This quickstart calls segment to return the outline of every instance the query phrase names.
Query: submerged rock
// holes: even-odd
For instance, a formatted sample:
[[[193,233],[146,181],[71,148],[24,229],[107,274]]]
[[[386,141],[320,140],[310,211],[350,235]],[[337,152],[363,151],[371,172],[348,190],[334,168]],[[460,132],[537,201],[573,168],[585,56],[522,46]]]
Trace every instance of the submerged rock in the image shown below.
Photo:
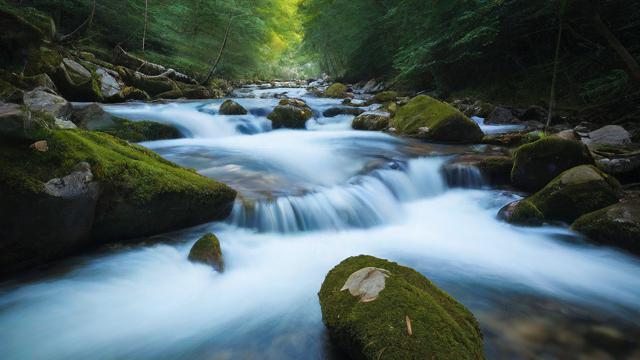
[[[355,118],[352,123],[352,128],[358,130],[380,131],[385,129],[389,127],[391,117],[390,113],[383,111],[369,111],[363,113]]]
[[[219,112],[222,115],[245,115],[249,112],[246,109],[236,102],[232,100],[226,100],[221,104]]]
[[[273,112],[268,115],[267,118],[272,121],[272,126],[274,129],[283,128],[297,128],[301,129],[305,127],[306,121],[312,117],[312,111],[304,101],[300,99],[282,99],[276,107]]]
[[[194,171],[177,166],[149,150],[102,133],[73,130],[51,132],[47,139],[49,151],[37,152],[25,147],[0,141],[0,189],[3,200],[0,204],[0,228],[3,232],[0,242],[4,249],[4,244],[35,244],[43,254],[59,247],[53,239],[64,239],[76,229],[72,227],[64,227],[51,238],[52,222],[41,220],[64,209],[74,219],[73,214],[94,213],[85,208],[50,206],[40,206],[51,194],[45,193],[45,185],[53,175],[62,178],[74,170],[69,167],[82,161],[90,164],[94,180],[99,183],[102,190],[95,207],[95,216],[87,242],[82,242],[81,246],[86,246],[124,240],[161,233],[202,223],[226,218],[230,213],[236,194],[231,188],[198,174]],[[51,251],[50,255],[38,258],[32,262],[16,262],[0,263],[0,270],[27,268],[45,259],[53,259],[69,254],[70,250],[61,252]],[[17,259],[29,258],[32,248],[16,245],[11,252],[11,257]],[[33,224],[26,226],[24,222],[32,220]],[[31,227],[38,228],[33,231],[24,231]]]
[[[620,184],[611,176],[605,174],[593,166],[589,165],[581,165],[565,171],[538,192],[524,200],[508,206],[501,210],[501,217],[509,222],[519,224],[533,224],[538,223],[542,220],[551,221],[559,221],[570,223],[582,215],[616,203],[620,197],[621,191]]]
[[[514,154],[514,166],[511,174],[511,178],[513,185],[527,191],[536,191],[542,188],[550,181],[564,171],[579,165],[595,163],[587,148],[579,142],[561,139],[556,137],[547,137],[531,143],[521,146]]]
[[[198,240],[196,242],[192,247],[188,256],[188,259],[193,262],[202,263],[213,267],[217,272],[224,272],[224,264],[220,244],[218,239],[213,233],[207,233]]]
[[[353,359],[483,359],[482,336],[475,318],[466,308],[437,287],[416,271],[389,261],[369,256],[362,255],[345,259],[328,273],[318,294],[324,323],[327,327],[332,341]]]
[[[572,229],[583,234],[593,241],[599,244],[615,246],[626,250],[640,256],[640,204],[637,200],[633,202],[618,203],[602,209],[584,215],[577,219],[572,225]]]
[[[334,83],[325,90],[325,94],[327,97],[336,98],[343,98],[347,97],[347,93],[348,89],[347,86],[341,83]]]
[[[464,143],[474,143],[478,142],[482,139],[483,134],[477,123],[468,118],[454,107],[445,103],[425,95],[419,95],[410,100],[407,104],[399,107],[391,123],[392,126],[401,134],[419,137],[428,140],[441,142]]]

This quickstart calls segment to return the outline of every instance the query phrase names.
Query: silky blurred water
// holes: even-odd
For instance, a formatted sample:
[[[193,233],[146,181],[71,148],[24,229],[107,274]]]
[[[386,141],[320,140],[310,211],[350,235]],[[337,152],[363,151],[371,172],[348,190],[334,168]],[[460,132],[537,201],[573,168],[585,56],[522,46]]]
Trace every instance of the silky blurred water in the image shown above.
[[[632,358],[640,356],[640,264],[637,259],[611,248],[590,246],[564,227],[520,228],[500,222],[494,217],[499,208],[520,195],[505,191],[450,188],[439,170],[443,163],[459,152],[478,149],[418,143],[380,133],[350,131],[351,116],[323,118],[320,113],[340,101],[308,97],[303,89],[249,89],[240,92],[236,100],[251,112],[246,116],[217,116],[221,100],[159,104],[125,104],[105,107],[112,113],[135,120],[153,120],[178,126],[186,138],[142,143],[168,159],[231,185],[240,193],[229,220],[166,234],[161,240],[108,249],[64,262],[34,278],[5,283],[0,289],[0,359],[318,359],[342,357],[327,341],[316,294],[327,271],[349,255],[370,254],[414,267],[470,308],[481,322],[488,358]],[[287,93],[293,96],[304,96],[317,115],[307,123],[307,130],[272,130],[266,115],[279,101],[269,95]],[[191,245],[206,231],[214,231],[220,239],[227,269],[222,275],[186,259]],[[593,334],[601,334],[608,342],[592,341]]]

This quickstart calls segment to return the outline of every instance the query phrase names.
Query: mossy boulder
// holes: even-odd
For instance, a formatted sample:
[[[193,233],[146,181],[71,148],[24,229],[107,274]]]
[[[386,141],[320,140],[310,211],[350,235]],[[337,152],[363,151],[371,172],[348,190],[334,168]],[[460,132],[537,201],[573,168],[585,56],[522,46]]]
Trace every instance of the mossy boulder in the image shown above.
[[[249,112],[246,109],[236,102],[232,100],[228,99],[230,100],[225,100],[221,105],[219,110],[219,114],[224,115],[245,115]]]
[[[105,100],[102,94],[100,76],[94,71],[89,70],[79,63],[69,58],[64,58],[56,69],[53,74],[53,78],[57,87],[65,98],[72,101],[101,101]]]
[[[372,102],[375,103],[385,103],[394,101],[398,98],[399,94],[395,91],[384,91],[378,93],[373,97]]]
[[[327,275],[318,294],[324,323],[328,329],[332,341],[354,359],[483,359],[483,338],[475,318],[465,307],[436,286],[415,270],[381,259],[370,256],[362,255],[346,259],[331,270]],[[376,290],[380,290],[380,279],[383,287],[375,298],[352,295],[352,286],[348,291],[343,290],[348,280],[355,273],[365,268],[373,268],[385,275],[377,279]]]
[[[346,98],[347,96],[348,87],[342,83],[336,82],[330,86],[325,90],[325,94],[327,97],[334,98]]]
[[[439,142],[464,143],[477,143],[482,139],[483,134],[478,124],[467,117],[454,107],[450,105],[425,95],[419,95],[410,100],[408,103],[398,108],[397,112],[391,122],[391,126],[395,128],[400,134],[419,137],[427,140]]]
[[[180,138],[181,134],[175,127],[168,125],[152,121],[131,121],[115,117],[113,121],[115,125],[99,130],[105,133],[112,135],[118,138],[133,142],[138,142]]]
[[[54,127],[54,118],[42,113],[30,111],[26,106],[12,103],[0,103],[0,144],[4,139],[33,140],[40,140],[48,136],[50,132]]]
[[[358,130],[380,131],[388,128],[391,117],[390,113],[383,111],[368,111],[358,116],[353,120],[352,124],[352,128]]]
[[[593,164],[594,161],[587,147],[579,142],[567,140],[551,136],[541,139],[529,144],[524,145],[517,149],[514,154],[514,164],[511,175],[511,179],[514,186],[527,191],[538,191],[550,181],[563,172],[576,166],[587,164]]]
[[[617,203],[621,194],[620,184],[612,177],[602,172],[592,165],[581,165],[568,170],[562,173],[541,190],[515,206],[512,216],[506,218],[508,222],[517,223],[537,222],[541,213],[545,221],[559,221],[570,223],[582,215],[608,206]],[[527,216],[533,215],[531,221],[527,220]]]
[[[95,179],[99,184],[102,190],[95,208],[95,216],[87,246],[119,241],[166,232],[202,223],[226,218],[231,210],[236,193],[227,186],[200,175],[194,171],[182,168],[166,160],[149,150],[103,133],[76,130],[52,131],[48,139],[48,152],[38,152],[30,149],[28,144],[0,142],[0,189],[4,191],[1,207],[0,229],[12,235],[2,237],[1,241],[15,243],[37,243],[44,247],[55,246],[55,239],[46,237],[46,230],[34,235],[24,229],[22,219],[45,216],[31,199],[38,199],[43,195],[43,185],[53,177],[62,177],[71,173],[78,162],[87,162]]]
[[[299,99],[281,99],[279,105],[275,107],[274,111],[267,116],[268,119],[272,121],[272,125],[273,129],[288,128],[300,129],[305,128],[306,121],[312,117],[313,115],[312,111],[304,101]]]
[[[224,270],[224,263],[220,244],[218,239],[213,233],[207,233],[198,240],[196,242],[192,247],[188,256],[189,261],[205,264],[213,267],[216,271],[221,272]]]
[[[636,201],[634,202],[618,203],[602,209],[584,215],[577,219],[572,225],[572,229],[585,235],[592,241],[599,244],[615,246],[624,249],[637,255],[640,255],[640,203]]]
[[[527,226],[535,226],[542,225],[545,220],[544,215],[536,206],[526,199],[523,199],[509,203],[501,209],[498,214],[498,218],[511,224]]]
[[[142,90],[131,86],[125,86],[116,96],[113,100],[113,102],[132,101],[136,100],[147,101],[152,100],[149,94]]]
[[[133,70],[121,66],[117,67],[117,71],[123,81],[128,85],[142,90],[151,96],[157,96],[164,93],[168,93],[172,91],[179,91],[182,93],[175,81],[163,76],[149,76]]]

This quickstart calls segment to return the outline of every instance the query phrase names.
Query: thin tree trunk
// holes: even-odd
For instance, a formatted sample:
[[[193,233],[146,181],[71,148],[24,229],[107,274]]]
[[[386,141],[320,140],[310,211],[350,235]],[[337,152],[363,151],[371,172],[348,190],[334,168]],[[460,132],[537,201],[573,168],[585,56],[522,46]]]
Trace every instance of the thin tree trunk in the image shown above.
[[[70,33],[61,37],[61,40],[67,40],[74,36],[77,33],[84,27],[87,26],[87,31],[91,28],[94,16],[95,16],[96,4],[96,0],[93,0],[91,12],[87,18],[83,23]]]
[[[202,83],[203,84],[207,84],[210,80],[214,73],[222,57],[224,50],[226,46],[231,27],[234,16],[230,16],[229,19],[225,33],[223,41],[216,59],[213,65],[206,78]]]
[[[616,37],[608,28],[602,20],[598,12],[594,11],[592,19],[597,30],[607,41],[612,48],[626,65],[630,74],[635,80],[640,82],[640,66],[636,60]]]
[[[546,132],[550,125],[552,118],[556,100],[556,87],[559,58],[560,48],[563,30],[563,23],[564,7],[567,1],[565,0],[561,5],[559,16],[559,26],[556,46],[554,60],[554,64],[551,87],[549,104],[548,115],[544,130]]]
[[[142,51],[144,54],[145,50],[145,45],[147,28],[148,18],[148,0],[145,0],[145,4],[144,21],[143,35],[142,42]]]

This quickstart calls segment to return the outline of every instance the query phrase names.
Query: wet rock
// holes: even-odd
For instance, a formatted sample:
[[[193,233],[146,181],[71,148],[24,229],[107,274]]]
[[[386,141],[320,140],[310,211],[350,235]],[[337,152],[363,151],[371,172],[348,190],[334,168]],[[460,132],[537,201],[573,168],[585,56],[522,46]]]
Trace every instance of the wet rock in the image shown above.
[[[542,188],[550,181],[564,171],[579,165],[588,164],[593,164],[594,161],[586,147],[579,142],[566,140],[555,137],[547,137],[531,143],[521,146],[514,154],[514,166],[512,171],[511,178],[513,185],[521,189],[528,191],[536,191]]]
[[[31,111],[35,111],[44,113],[54,118],[63,119],[70,115],[72,109],[71,105],[68,101],[54,93],[52,90],[44,88],[38,88],[24,93],[23,100],[24,105]]]
[[[525,199],[512,202],[500,209],[497,215],[498,219],[517,225],[530,226],[535,226],[542,225],[544,221],[544,214],[534,205],[528,200]]]
[[[117,71],[121,79],[128,85],[144,91],[151,96],[158,96],[165,93],[164,98],[170,98],[170,92],[178,92],[180,90],[176,82],[167,77],[160,75],[152,76],[143,74],[143,73],[119,66],[121,67],[117,67]],[[181,91],[178,95],[182,95]]]
[[[334,83],[325,90],[325,94],[327,97],[336,98],[346,98],[348,89],[347,86],[341,83]]]
[[[592,241],[599,244],[615,246],[624,249],[637,255],[640,255],[640,202],[634,201],[617,203],[608,207],[586,214],[577,219],[572,225],[572,229],[583,234]]]
[[[442,359],[483,359],[482,337],[476,320],[469,311],[419,273],[409,268],[375,257],[361,255],[344,260],[328,273],[318,294],[324,323],[328,329],[331,340],[352,358],[359,359],[415,359],[437,358]]]
[[[574,130],[564,130],[552,135],[565,140],[575,141],[577,141],[579,140]]]
[[[225,100],[220,107],[219,113],[222,115],[245,115],[248,113],[246,109],[236,102],[232,100]]]
[[[626,131],[623,127],[616,125],[608,125],[594,131],[589,132],[586,137],[581,140],[590,147],[601,145],[626,145],[631,143],[631,137],[630,133]]]
[[[196,242],[192,247],[188,256],[188,259],[193,262],[196,262],[211,266],[218,272],[224,272],[224,264],[220,244],[218,239],[213,233],[207,233],[198,240]]]
[[[534,223],[540,221],[540,214],[545,221],[559,221],[570,223],[582,215],[616,203],[621,195],[621,188],[619,183],[612,177],[605,174],[592,165],[581,165],[568,170],[558,176],[542,189],[533,195],[502,212],[503,218],[512,223]]]
[[[324,111],[323,114],[324,117],[334,117],[340,115],[348,115],[357,116],[365,112],[365,110],[359,108],[353,107],[333,107]]]
[[[637,182],[640,178],[640,149],[635,148],[615,147],[611,149],[601,147],[594,149],[593,153],[596,158],[596,163],[599,168],[608,174],[612,175],[618,179],[621,183],[630,183]],[[612,151],[605,151],[607,150],[614,150]]]
[[[272,121],[272,126],[274,129],[283,128],[304,128],[307,120],[313,116],[312,111],[303,100],[297,99],[282,99],[276,107],[273,112],[268,115],[267,118]]]
[[[99,131],[109,134],[118,138],[132,142],[155,141],[155,140],[174,139],[182,137],[179,131],[173,126],[151,121],[131,121],[119,118],[113,118],[113,125],[100,129]]]
[[[456,186],[461,184],[471,184],[476,186],[461,186],[464,187],[479,187],[483,185],[510,185],[510,175],[513,164],[513,160],[510,156],[498,155],[462,155],[443,165],[443,169],[450,185]],[[477,174],[474,174],[468,170],[461,174],[460,169],[470,168],[476,169]],[[451,179],[453,175],[457,175],[467,179],[466,181],[455,180]],[[469,176],[480,176],[480,179],[468,179]]]
[[[352,123],[352,128],[358,130],[381,131],[388,127],[391,117],[390,113],[383,111],[369,111],[363,113],[355,118]]]
[[[451,105],[454,106],[464,114],[469,117],[474,116],[480,117],[486,120],[494,109],[495,107],[494,105],[478,100],[474,101],[470,99],[457,99],[452,102]]]
[[[108,98],[112,98],[118,95],[122,89],[121,85],[112,74],[109,70],[101,67],[97,67],[96,72],[100,85],[100,89],[103,97]]]
[[[521,122],[513,113],[511,109],[503,107],[495,107],[493,110],[485,120],[486,124],[498,125],[513,124],[520,124]]]
[[[100,104],[95,103],[84,105],[80,105],[73,107],[71,116],[70,117],[73,122],[80,128],[90,130],[99,130],[115,126],[114,116],[104,111]]]
[[[441,142],[464,143],[474,143],[478,142],[482,139],[483,134],[477,123],[471,120],[452,106],[425,95],[419,95],[410,100],[407,104],[400,106],[391,122],[391,126],[397,129],[399,133],[406,135],[419,137],[426,140]]]
[[[0,103],[0,137],[28,140],[38,140],[46,137],[54,126],[52,118],[43,117],[33,113],[21,105],[9,103]]]

